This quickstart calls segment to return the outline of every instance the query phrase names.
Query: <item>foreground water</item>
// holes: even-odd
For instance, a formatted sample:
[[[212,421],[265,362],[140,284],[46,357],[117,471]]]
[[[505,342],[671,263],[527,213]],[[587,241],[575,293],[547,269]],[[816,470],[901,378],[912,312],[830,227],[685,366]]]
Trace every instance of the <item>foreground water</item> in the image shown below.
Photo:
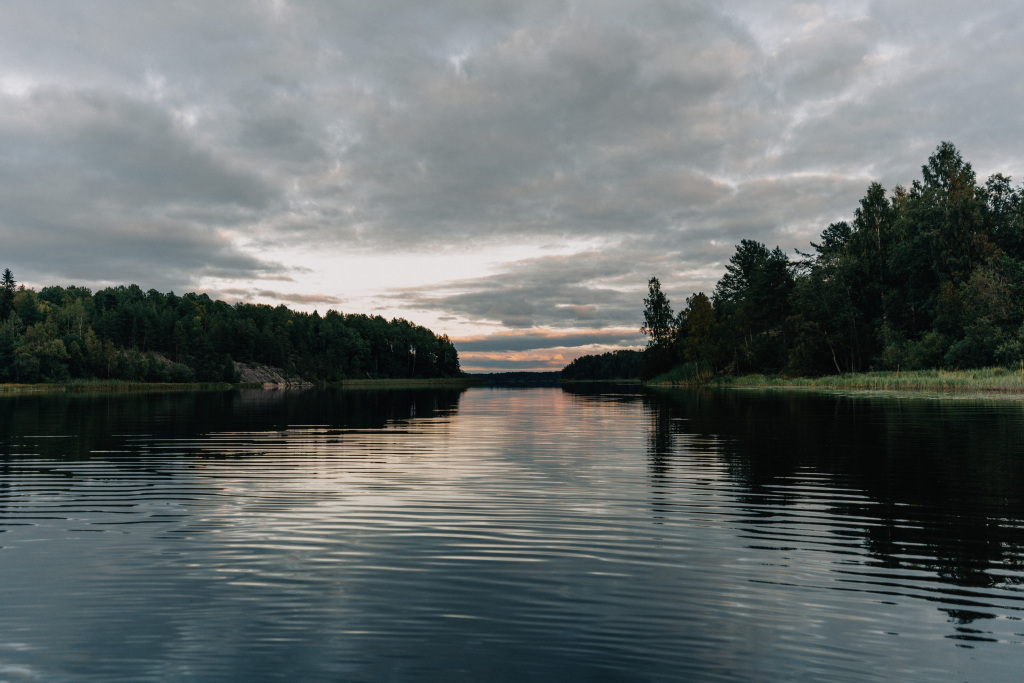
[[[744,392],[641,394],[639,390],[472,389],[461,391],[255,392],[118,397],[32,396],[0,399],[0,680],[784,680],[1017,680],[1024,659],[1024,403]]]

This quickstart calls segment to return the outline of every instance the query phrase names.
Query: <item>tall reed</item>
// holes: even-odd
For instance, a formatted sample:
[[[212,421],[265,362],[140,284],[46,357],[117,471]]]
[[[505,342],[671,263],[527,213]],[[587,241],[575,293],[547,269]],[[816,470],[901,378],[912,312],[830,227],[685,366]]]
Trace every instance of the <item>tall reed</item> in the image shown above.
[[[651,384],[690,385],[706,385],[728,387],[782,386],[894,391],[965,392],[1024,393],[1024,370],[1011,370],[1001,367],[966,370],[950,370],[886,371],[826,376],[811,378],[790,378],[781,376],[749,375],[734,377],[718,377],[708,380],[681,366],[652,380]]]

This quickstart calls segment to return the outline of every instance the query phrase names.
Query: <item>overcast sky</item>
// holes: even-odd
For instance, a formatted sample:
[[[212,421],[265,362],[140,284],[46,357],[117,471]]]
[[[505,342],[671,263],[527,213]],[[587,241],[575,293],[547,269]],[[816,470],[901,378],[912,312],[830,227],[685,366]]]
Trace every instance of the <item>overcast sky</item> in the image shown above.
[[[696,2],[474,0],[410,1],[24,2],[0,2],[0,263],[28,286],[138,284],[144,289],[206,292],[217,298],[402,317],[453,337],[466,370],[559,369],[577,355],[644,344],[639,332],[647,279],[657,274],[677,310],[695,290],[710,292],[741,238],[802,250],[832,221],[850,218],[870,181],[909,185],[940,141],[951,140],[982,179],[993,173],[1024,175],[1024,3],[1013,1],[774,2],[731,0]]]

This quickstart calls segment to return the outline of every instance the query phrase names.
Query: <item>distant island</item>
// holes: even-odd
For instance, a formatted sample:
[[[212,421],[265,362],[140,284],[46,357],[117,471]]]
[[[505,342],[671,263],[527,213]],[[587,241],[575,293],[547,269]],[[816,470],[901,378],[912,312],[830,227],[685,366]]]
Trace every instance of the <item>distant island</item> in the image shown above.
[[[76,379],[119,380],[170,383],[209,382],[236,382],[249,372],[260,381],[268,377],[319,383],[354,380],[463,378],[456,349],[448,337],[404,320],[329,311],[325,314],[296,312],[286,307],[246,303],[229,304],[204,294],[188,293],[180,296],[151,290],[144,292],[136,285],[109,287],[93,293],[86,287],[47,286],[38,292],[17,284],[9,267],[0,282],[0,381],[7,383],[65,382]]]
[[[640,365],[643,353],[637,350],[622,349],[597,355],[587,355],[579,357],[574,360],[561,371],[561,380],[566,381],[583,381],[636,380],[640,373]]]
[[[507,371],[505,372],[473,373],[468,376],[476,383],[494,387],[543,387],[558,386],[562,375],[560,371]]]
[[[915,371],[934,378],[941,372],[994,367],[990,380],[1014,370],[1024,374],[1024,187],[1012,188],[1010,177],[997,173],[979,186],[971,166],[951,143],[943,142],[922,168],[922,179],[888,193],[878,182],[870,184],[851,220],[827,225],[810,253],[797,252],[798,260],[753,240],[742,239],[710,297],[701,291],[687,298],[684,309],[675,315],[657,277],[649,279],[642,331],[648,336],[648,345],[638,356],[637,377],[656,383],[706,383],[724,378],[754,375],[786,378]],[[580,357],[562,371],[566,380],[588,373],[592,379],[610,378],[618,372],[609,355]]]

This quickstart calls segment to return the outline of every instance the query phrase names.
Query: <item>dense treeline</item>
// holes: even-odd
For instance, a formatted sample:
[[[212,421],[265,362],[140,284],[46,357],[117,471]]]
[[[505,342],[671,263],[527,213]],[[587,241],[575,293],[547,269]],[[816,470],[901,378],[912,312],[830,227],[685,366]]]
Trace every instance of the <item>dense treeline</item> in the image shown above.
[[[152,290],[144,293],[137,285],[112,287],[92,293],[87,288],[50,286],[37,291],[16,286],[11,270],[6,269],[0,291],[0,382],[60,381],[75,378],[90,378],[172,382],[237,380],[234,362],[257,363],[282,368],[286,374],[314,381],[335,381],[352,378],[435,378],[461,375],[457,353],[450,340],[405,320],[328,312],[323,316],[292,311],[286,307],[244,303],[231,305],[202,294],[168,295]]]
[[[504,387],[558,386],[560,371],[510,371],[508,372],[484,373],[474,373],[470,376],[476,382],[482,382],[488,386]]]
[[[998,173],[979,186],[972,169],[952,144],[943,142],[922,168],[923,178],[889,193],[877,182],[870,185],[852,219],[827,226],[812,251],[792,261],[781,251],[750,240],[741,241],[710,298],[702,292],[687,298],[685,308],[676,316],[656,277],[650,280],[643,331],[650,337],[641,365],[641,375],[648,378],[684,363],[720,374],[765,373],[816,375],[886,369],[959,368],[1020,365],[1024,355],[1024,187],[1012,188],[1010,178]]]
[[[633,350],[618,350],[597,355],[590,355],[582,356],[574,360],[561,371],[561,379],[570,381],[591,380],[621,380],[636,379],[639,375],[639,368],[641,352]]]

